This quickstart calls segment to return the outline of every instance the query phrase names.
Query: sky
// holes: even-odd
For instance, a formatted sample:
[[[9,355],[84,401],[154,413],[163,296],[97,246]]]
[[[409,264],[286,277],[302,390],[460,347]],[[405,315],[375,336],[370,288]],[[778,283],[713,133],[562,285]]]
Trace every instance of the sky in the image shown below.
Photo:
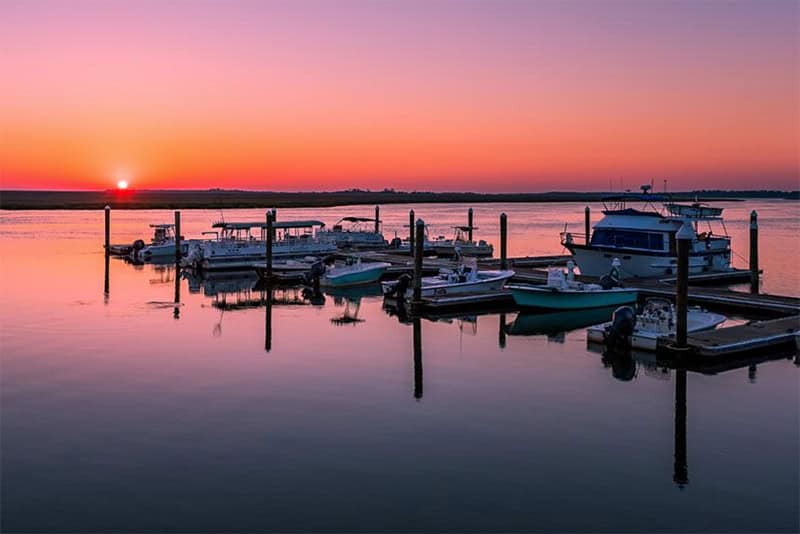
[[[297,190],[381,189],[451,191],[498,191],[607,190],[667,179],[671,190],[703,188],[744,189],[800,187],[800,84],[798,80],[798,3],[794,1],[556,1],[534,0],[372,1],[163,0],[65,1],[3,0],[0,13],[0,189],[106,189],[125,179],[134,188]]]

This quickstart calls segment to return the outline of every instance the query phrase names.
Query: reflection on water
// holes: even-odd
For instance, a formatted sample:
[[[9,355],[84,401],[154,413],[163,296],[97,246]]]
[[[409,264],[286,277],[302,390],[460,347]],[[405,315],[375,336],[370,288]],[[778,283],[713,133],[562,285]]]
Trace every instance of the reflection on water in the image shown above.
[[[695,362],[665,362],[648,353],[611,354],[586,344],[585,325],[610,316],[610,311],[497,314],[418,318],[388,314],[377,286],[346,290],[268,287],[250,273],[201,277],[164,265],[131,265],[102,254],[102,226],[95,227],[97,213],[59,213],[59,233],[33,239],[23,238],[44,214],[28,214],[25,228],[6,226],[0,244],[0,283],[5,305],[0,311],[0,449],[3,528],[9,531],[224,531],[329,530],[477,531],[742,530],[792,531],[798,523],[797,354],[771,356],[702,367]],[[152,213],[115,214],[115,229],[145,227]],[[184,211],[182,223],[190,234],[199,217]],[[553,207],[535,207],[551,218]]]

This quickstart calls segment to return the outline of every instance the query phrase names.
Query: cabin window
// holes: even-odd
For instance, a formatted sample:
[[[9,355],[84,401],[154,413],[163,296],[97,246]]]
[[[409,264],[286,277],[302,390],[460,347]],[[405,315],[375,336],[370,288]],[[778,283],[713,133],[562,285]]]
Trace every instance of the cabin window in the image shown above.
[[[663,250],[664,240],[662,233],[643,232],[628,230],[606,229],[596,229],[592,235],[591,244],[593,245],[619,247],[622,248],[634,248],[652,250]]]

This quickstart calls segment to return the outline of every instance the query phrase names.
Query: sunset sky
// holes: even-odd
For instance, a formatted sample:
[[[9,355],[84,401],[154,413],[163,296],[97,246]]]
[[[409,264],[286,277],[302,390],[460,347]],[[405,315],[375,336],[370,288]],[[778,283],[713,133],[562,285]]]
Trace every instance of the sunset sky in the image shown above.
[[[26,1],[5,0],[0,3],[0,187],[19,189],[105,189],[125,178],[133,188],[236,188],[262,190],[331,190],[348,188],[501,191],[604,190],[622,180],[627,187],[668,178],[672,189],[713,188],[798,188],[798,97],[798,3],[792,0],[736,2],[570,1],[284,1]]]

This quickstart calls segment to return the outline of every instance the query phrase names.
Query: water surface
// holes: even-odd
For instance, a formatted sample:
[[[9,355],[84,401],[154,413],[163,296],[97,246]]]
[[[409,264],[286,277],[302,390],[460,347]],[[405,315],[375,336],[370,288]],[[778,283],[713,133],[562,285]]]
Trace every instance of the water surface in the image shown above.
[[[676,371],[643,354],[633,361],[607,359],[587,347],[583,327],[563,332],[552,326],[566,319],[505,314],[403,322],[385,312],[375,290],[327,295],[315,305],[295,290],[277,291],[268,310],[266,293],[252,277],[179,278],[180,304],[175,306],[175,273],[171,266],[134,266],[112,259],[105,295],[101,212],[2,212],[0,229],[1,355],[0,427],[2,528],[6,531],[451,531],[794,531],[798,525],[798,371],[794,354],[714,374]],[[737,252],[746,257],[749,210],[760,213],[763,290],[783,294],[800,294],[797,203],[749,202],[727,204],[728,226]],[[510,255],[561,253],[558,236],[565,224],[581,229],[583,204],[477,205],[478,235],[496,244],[498,212],[508,212]],[[113,242],[128,242],[145,235],[147,223],[171,220],[171,211],[112,212]],[[183,211],[184,235],[197,235],[215,220],[261,220],[262,210]],[[465,221],[466,206],[414,205],[437,234]],[[279,218],[319,218],[330,224],[343,215],[371,215],[371,206],[279,211]],[[408,205],[382,208],[387,236],[405,233]]]

